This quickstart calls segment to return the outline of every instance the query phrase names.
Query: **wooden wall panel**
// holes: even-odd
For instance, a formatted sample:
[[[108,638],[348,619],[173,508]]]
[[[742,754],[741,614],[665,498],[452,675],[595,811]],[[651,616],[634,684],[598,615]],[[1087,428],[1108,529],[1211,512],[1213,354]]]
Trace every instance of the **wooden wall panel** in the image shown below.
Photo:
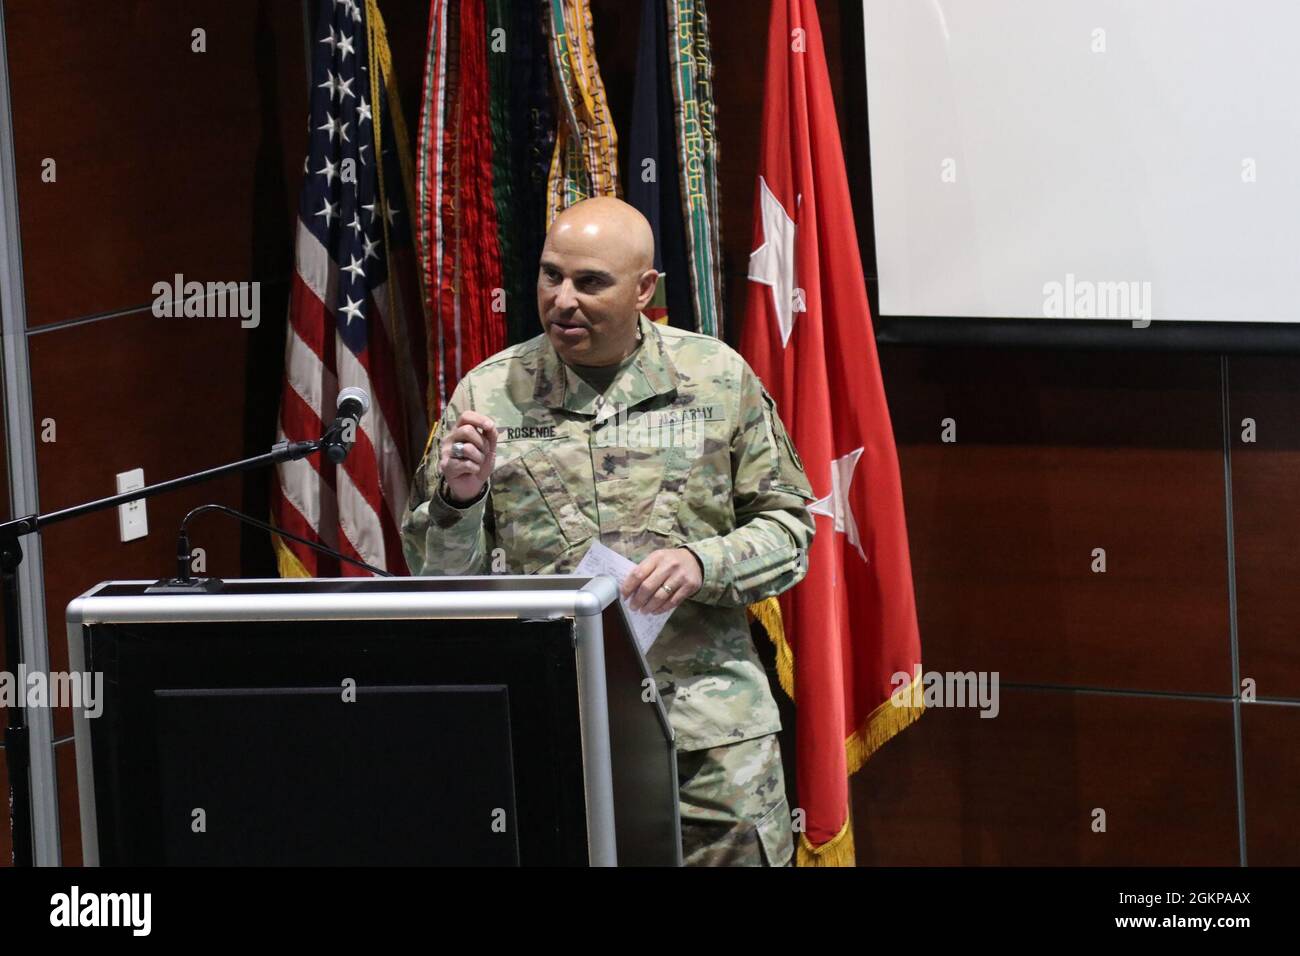
[[[83,0],[6,0],[5,9],[29,326],[150,305],[153,284],[179,273],[202,282],[283,277],[292,267],[292,256],[281,240],[294,214],[306,140],[304,43],[300,3],[237,0],[198,6],[150,0],[86,5]],[[191,30],[206,30],[206,52],[192,52]],[[42,182],[42,162],[56,160],[56,182]]]
[[[1233,727],[1230,703],[1102,694],[1002,689],[1000,716],[982,719],[975,710],[930,710],[916,726],[886,745],[852,783],[855,838],[859,865],[1234,865],[1237,861]],[[1106,832],[1092,830],[1095,808],[1106,811]]]
[[[926,668],[999,670],[1006,681],[1133,689],[1227,694],[1231,692],[1222,465],[1219,440],[1217,362],[1213,357],[882,348],[884,374],[898,441]],[[1092,572],[1095,548],[1105,548],[1106,573]],[[955,443],[940,442],[945,419],[954,422]]]
[[[47,511],[115,493],[115,474],[143,466],[146,483],[167,479],[244,457],[244,395],[233,379],[245,367],[250,338],[237,319],[167,319],[139,313],[51,331],[30,337],[36,418],[54,420],[57,440],[37,446],[42,507]],[[264,485],[272,479],[269,471],[228,478],[151,499],[147,504],[149,536],[121,544],[115,511],[101,512],[47,528],[43,533],[47,608],[52,666],[63,669],[67,659],[63,612],[70,599],[107,578],[155,578],[174,574],[176,530],[186,510],[211,501],[242,509],[244,482]],[[207,573],[217,576],[239,576],[241,529],[231,518],[205,514],[192,525],[192,544],[206,549]],[[68,712],[57,711],[56,736],[71,733]]]
[[[1300,615],[1300,452],[1300,360],[1292,356],[1240,357],[1229,360],[1230,426],[1236,555],[1236,572],[1241,675],[1255,680],[1258,696],[1300,700],[1300,642],[1297,638]],[[1254,442],[1243,440],[1244,420],[1254,420]]]
[[[1256,703],[1243,706],[1243,759],[1245,778],[1248,863],[1255,866],[1300,866],[1300,827],[1296,826],[1297,799],[1300,794],[1300,753],[1295,745],[1300,736],[1300,707]]]

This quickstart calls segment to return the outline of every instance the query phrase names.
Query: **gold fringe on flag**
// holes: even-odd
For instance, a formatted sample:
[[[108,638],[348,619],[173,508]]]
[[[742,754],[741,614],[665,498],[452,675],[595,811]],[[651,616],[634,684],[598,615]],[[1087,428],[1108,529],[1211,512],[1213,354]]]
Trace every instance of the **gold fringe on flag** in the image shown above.
[[[281,536],[276,535],[272,538],[273,547],[276,556],[279,576],[283,578],[307,578],[312,576],[305,567],[287,546]]]
[[[814,846],[807,838],[805,834],[800,834],[796,852],[796,867],[856,867],[856,859],[853,835],[851,806],[850,804],[845,823],[838,834],[830,840],[819,846]]]
[[[858,771],[875,752],[894,736],[918,720],[924,711],[924,704],[910,704],[920,680],[919,674],[905,687],[896,689],[890,697],[879,704],[845,742],[847,773],[850,777]],[[778,679],[783,690],[795,702],[794,657],[785,634],[779,601],[773,596],[748,606],[749,615],[762,626],[775,648]],[[797,850],[797,866],[855,866],[851,805],[846,810],[846,820],[838,835],[820,846],[812,845],[802,833]]]
[[[783,622],[779,601],[776,597],[770,597],[748,606],[750,616],[761,625],[776,649],[778,678],[781,686],[791,700],[795,700],[794,685],[793,656],[785,637]]]
[[[900,701],[910,701],[921,680],[918,675],[905,687],[895,690],[891,697],[877,706],[845,743],[848,775],[856,773],[874,753],[891,738],[918,720],[925,710],[923,703],[916,705]]]

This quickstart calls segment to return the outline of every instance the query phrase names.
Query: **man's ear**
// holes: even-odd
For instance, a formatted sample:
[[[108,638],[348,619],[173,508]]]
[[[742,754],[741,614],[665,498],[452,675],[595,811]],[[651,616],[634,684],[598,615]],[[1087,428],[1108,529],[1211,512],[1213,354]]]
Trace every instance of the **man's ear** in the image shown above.
[[[638,292],[637,303],[637,311],[643,311],[653,297],[658,282],[659,274],[653,268],[643,273],[639,278],[637,288]]]

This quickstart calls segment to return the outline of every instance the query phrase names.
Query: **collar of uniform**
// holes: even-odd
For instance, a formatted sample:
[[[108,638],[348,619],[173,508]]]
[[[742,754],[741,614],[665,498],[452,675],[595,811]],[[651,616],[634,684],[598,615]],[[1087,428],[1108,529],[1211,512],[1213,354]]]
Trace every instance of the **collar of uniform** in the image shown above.
[[[678,374],[668,355],[657,325],[641,314],[638,323],[643,339],[633,362],[619,373],[603,397],[598,393],[560,359],[549,339],[545,334],[540,366],[535,389],[535,399],[547,408],[561,408],[575,413],[595,415],[598,419],[615,413],[618,407],[630,408],[650,398],[675,391],[679,380]]]

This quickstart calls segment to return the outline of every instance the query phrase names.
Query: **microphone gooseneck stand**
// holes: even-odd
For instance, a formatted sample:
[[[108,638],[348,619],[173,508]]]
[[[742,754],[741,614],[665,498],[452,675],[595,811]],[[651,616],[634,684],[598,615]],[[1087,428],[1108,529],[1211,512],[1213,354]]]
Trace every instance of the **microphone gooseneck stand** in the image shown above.
[[[0,523],[0,575],[3,579],[5,649],[7,665],[17,674],[22,664],[21,613],[17,573],[24,555],[18,539],[60,522],[231,474],[304,458],[321,449],[331,461],[341,462],[350,448],[344,418],[335,419],[318,441],[279,441],[270,452],[153,485],[44,514],[34,514]],[[19,688],[14,704],[6,709],[5,751],[8,765],[13,864],[19,867],[33,865],[30,776],[30,744],[25,715],[25,688]],[[189,573],[189,551],[187,543],[183,563],[178,549],[178,580],[158,582],[154,592],[203,593],[219,589],[220,581],[191,579]],[[386,573],[259,521],[218,506],[205,506],[230,512],[260,527],[335,556],[379,574]],[[180,535],[187,541],[184,523]]]
[[[161,581],[146,589],[146,593],[192,593],[196,591],[211,593],[220,590],[222,583],[218,578],[192,578],[190,562],[192,557],[188,526],[192,519],[207,511],[215,511],[229,515],[240,521],[282,537],[288,538],[315,550],[366,570],[377,576],[392,577],[392,573],[347,556],[335,549],[275,527],[267,523],[224,505],[210,503],[196,507],[186,514],[182,520],[177,541],[177,577],[165,581]]]

